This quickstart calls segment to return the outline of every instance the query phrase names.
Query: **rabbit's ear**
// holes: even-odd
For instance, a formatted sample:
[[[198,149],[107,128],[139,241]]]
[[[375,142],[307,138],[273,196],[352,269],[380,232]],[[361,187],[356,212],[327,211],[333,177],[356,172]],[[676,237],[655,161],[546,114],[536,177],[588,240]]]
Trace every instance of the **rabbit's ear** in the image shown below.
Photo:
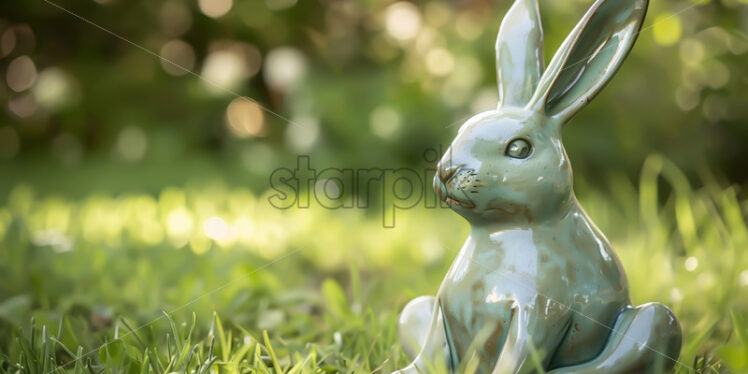
[[[645,17],[649,0],[597,0],[559,48],[542,77],[530,105],[545,112],[548,116],[558,118],[563,122],[567,121],[583,107],[595,97],[616,72],[633,46]]]
[[[514,106],[523,107],[530,101],[543,69],[544,61],[542,43],[543,45],[543,33],[538,9],[537,0],[516,0],[502,21],[495,46],[496,54],[497,75],[499,91],[499,107]]]

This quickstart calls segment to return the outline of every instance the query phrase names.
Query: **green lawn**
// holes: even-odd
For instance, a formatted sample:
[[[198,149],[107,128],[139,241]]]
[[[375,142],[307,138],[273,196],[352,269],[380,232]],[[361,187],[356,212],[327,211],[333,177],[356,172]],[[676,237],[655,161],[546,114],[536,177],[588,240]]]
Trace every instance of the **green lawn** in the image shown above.
[[[39,192],[38,188],[21,184],[14,187],[0,209],[0,372],[48,374],[55,372],[203,373],[222,372],[387,372],[408,364],[397,342],[396,315],[412,296],[433,294],[467,233],[467,224],[452,211],[417,209],[398,212],[396,228],[384,229],[377,213],[358,210],[271,209],[265,196],[215,182],[199,187],[166,188],[158,195],[91,195],[82,199],[67,199]],[[744,255],[748,242],[748,201],[738,201],[735,186],[722,186],[705,176],[693,190],[676,168],[657,156],[649,158],[637,183],[612,174],[604,188],[577,187],[580,201],[614,245],[626,268],[634,302],[662,301],[680,318],[685,337],[677,373],[748,373],[748,256]]]

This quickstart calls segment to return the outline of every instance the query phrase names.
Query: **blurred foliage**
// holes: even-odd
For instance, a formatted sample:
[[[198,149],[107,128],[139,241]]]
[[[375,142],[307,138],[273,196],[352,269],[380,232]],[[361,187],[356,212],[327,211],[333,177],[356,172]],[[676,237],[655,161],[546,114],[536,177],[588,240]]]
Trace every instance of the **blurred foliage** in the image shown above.
[[[0,92],[4,110],[0,118],[1,191],[7,193],[16,179],[44,186],[39,174],[59,174],[62,184],[49,190],[80,195],[81,185],[65,185],[64,179],[89,180],[89,190],[157,192],[163,186],[203,179],[206,173],[259,191],[265,188],[268,171],[280,165],[293,165],[295,154],[312,154],[317,165],[341,167],[381,167],[420,166],[425,148],[446,147],[464,118],[496,104],[493,44],[500,20],[511,1],[490,2],[477,0],[409,2],[332,0],[50,1],[4,1],[0,19],[0,71],[4,72]],[[745,0],[653,0],[638,43],[611,85],[566,129],[565,140],[578,176],[623,169],[633,178],[646,155],[655,150],[669,156],[692,178],[701,167],[719,171],[727,181],[742,182],[748,179],[742,160],[748,159],[747,93],[748,75],[748,7]],[[592,1],[541,1],[548,59]]]

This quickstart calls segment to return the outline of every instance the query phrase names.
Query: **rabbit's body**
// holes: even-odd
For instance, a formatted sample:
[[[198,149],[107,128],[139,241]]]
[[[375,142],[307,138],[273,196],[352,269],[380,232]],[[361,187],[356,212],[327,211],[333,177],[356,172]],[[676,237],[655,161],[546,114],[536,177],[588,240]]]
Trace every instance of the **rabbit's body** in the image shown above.
[[[673,366],[681,345],[680,327],[672,313],[660,303],[631,307],[624,270],[604,235],[591,222],[573,195],[571,167],[561,141],[561,128],[605,86],[632,47],[646,13],[647,0],[598,0],[562,45],[545,70],[542,49],[542,33],[536,0],[517,0],[502,23],[496,46],[500,101],[497,109],[475,115],[462,126],[440,163],[433,183],[439,197],[471,223],[471,234],[449,270],[435,298],[422,296],[407,305],[400,318],[401,341],[414,362],[401,372],[429,372],[429,363],[442,353],[452,370],[475,366],[481,373],[531,373],[540,368],[552,374],[604,373],[609,374],[658,373]]]
[[[610,333],[609,329],[601,328],[597,323],[612,327],[619,313],[629,302],[625,276],[616,257],[605,240],[576,208],[554,222],[545,222],[541,225],[510,229],[474,227],[469,238],[450,268],[437,296],[442,312],[453,367],[468,355],[472,343],[485,339],[479,351],[483,372],[489,372],[494,367],[506,341],[530,339],[533,347],[545,353],[549,367],[565,366],[590,360],[599,353]],[[569,247],[574,247],[576,252],[569,254]]]

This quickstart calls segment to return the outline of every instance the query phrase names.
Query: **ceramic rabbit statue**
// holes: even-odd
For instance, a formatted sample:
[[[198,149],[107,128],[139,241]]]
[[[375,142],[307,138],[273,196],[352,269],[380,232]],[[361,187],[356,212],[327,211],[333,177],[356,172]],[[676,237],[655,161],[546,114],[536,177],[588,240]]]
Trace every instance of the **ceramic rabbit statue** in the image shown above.
[[[459,371],[470,365],[482,373],[534,373],[540,367],[548,373],[658,373],[672,369],[681,347],[681,329],[671,310],[659,303],[631,306],[625,272],[608,241],[587,216],[573,194],[571,168],[561,141],[561,128],[602,89],[623,62],[634,43],[646,13],[648,0],[597,0],[560,47],[545,70],[544,65],[541,24],[536,0],[516,0],[501,24],[496,47],[499,94],[498,109],[472,116],[462,127],[440,163],[434,182],[438,196],[471,224],[471,233],[434,297],[420,297],[407,304],[400,318],[400,338],[406,352],[414,362],[398,372],[429,373],[441,356],[451,371]]]

